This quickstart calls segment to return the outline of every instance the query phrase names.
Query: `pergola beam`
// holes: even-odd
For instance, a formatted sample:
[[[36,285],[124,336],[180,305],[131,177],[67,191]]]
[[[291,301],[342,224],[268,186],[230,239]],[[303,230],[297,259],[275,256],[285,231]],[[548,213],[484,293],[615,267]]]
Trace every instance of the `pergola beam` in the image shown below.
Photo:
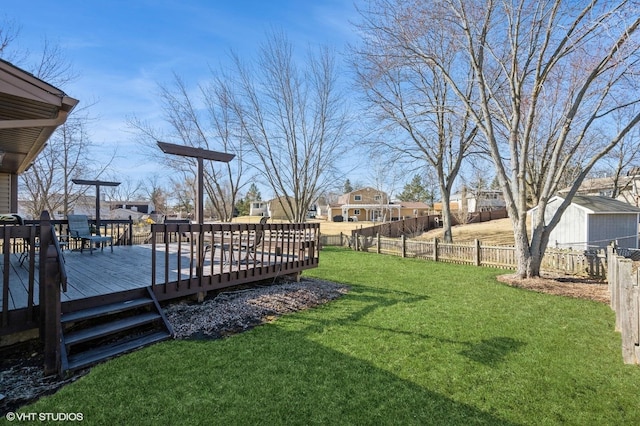
[[[95,213],[96,228],[99,233],[100,227],[100,186],[116,186],[120,185],[120,182],[93,180],[76,179],[72,179],[73,184],[82,185],[95,186],[96,190],[96,200],[95,204],[96,214]]]
[[[196,158],[198,166],[197,179],[196,210],[196,222],[202,224],[204,220],[204,184],[203,159],[215,161],[229,163],[236,155],[226,153],[180,145],[157,141],[157,144],[164,153],[187,157]]]

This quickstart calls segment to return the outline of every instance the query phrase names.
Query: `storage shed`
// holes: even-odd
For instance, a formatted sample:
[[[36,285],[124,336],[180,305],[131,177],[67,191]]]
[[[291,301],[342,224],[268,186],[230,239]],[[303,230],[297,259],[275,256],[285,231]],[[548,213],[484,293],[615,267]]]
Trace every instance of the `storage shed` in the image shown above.
[[[551,233],[549,241],[549,247],[566,248],[581,250],[605,248],[614,240],[620,248],[638,249],[638,229],[640,217],[640,208],[618,200],[601,196],[574,196],[571,203],[562,216],[558,224]],[[557,196],[550,200],[545,216],[547,223],[564,199]],[[529,210],[534,221],[537,213],[537,207]]]

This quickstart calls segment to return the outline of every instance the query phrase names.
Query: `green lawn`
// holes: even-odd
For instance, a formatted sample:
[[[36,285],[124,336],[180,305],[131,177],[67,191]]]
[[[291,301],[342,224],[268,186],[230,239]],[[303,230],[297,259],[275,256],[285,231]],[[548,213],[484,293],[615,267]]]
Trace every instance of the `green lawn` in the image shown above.
[[[552,424],[601,425],[640,424],[640,367],[622,365],[619,335],[614,330],[614,315],[607,305],[511,288],[495,281],[496,270],[429,262],[327,248],[321,252],[321,266],[305,274],[349,284],[352,289],[346,296],[316,309],[285,316],[272,323],[220,341],[168,341],[96,366],[89,375],[20,411],[25,412],[82,412],[85,424],[221,424],[301,424],[370,424],[374,425],[435,424]]]

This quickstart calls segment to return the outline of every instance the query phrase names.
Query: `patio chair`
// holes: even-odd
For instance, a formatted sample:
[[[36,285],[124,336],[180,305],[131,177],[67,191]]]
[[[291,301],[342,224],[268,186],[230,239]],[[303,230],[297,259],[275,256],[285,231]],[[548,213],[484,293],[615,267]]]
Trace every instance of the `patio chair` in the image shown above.
[[[91,232],[87,216],[85,215],[67,215],[68,223],[69,237],[81,241],[80,248],[82,254],[85,242],[89,242],[90,252],[93,255],[94,244],[100,244],[101,250],[103,252],[104,243],[109,243],[112,253],[113,251],[113,240],[111,236],[101,236],[98,229],[98,235],[93,235]]]
[[[261,263],[255,258],[254,254],[255,248],[261,245],[264,235],[264,229],[260,229],[255,231],[253,240],[242,242],[238,245],[239,252],[246,251],[245,257],[240,261],[247,263],[251,257],[255,263]],[[266,224],[269,218],[268,216],[265,216],[260,219],[260,225]]]

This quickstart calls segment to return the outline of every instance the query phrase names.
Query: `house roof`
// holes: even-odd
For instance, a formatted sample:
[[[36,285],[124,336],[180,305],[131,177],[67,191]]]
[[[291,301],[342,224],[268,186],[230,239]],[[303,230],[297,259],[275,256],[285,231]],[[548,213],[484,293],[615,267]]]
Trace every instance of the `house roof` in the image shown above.
[[[68,97],[64,92],[8,62],[0,59],[0,150],[5,155],[1,155],[0,172],[18,174],[25,172],[44,147],[47,141],[56,128],[65,122],[69,114],[77,104],[78,100]]]
[[[578,190],[579,193],[600,191],[607,190],[613,190],[615,181],[613,177],[609,176],[610,177],[595,178],[585,179],[582,183]],[[631,184],[632,180],[637,180],[639,176],[632,174],[624,176],[619,176],[617,184],[617,188],[623,188]],[[571,188],[570,186],[559,190],[559,194],[567,194]]]

